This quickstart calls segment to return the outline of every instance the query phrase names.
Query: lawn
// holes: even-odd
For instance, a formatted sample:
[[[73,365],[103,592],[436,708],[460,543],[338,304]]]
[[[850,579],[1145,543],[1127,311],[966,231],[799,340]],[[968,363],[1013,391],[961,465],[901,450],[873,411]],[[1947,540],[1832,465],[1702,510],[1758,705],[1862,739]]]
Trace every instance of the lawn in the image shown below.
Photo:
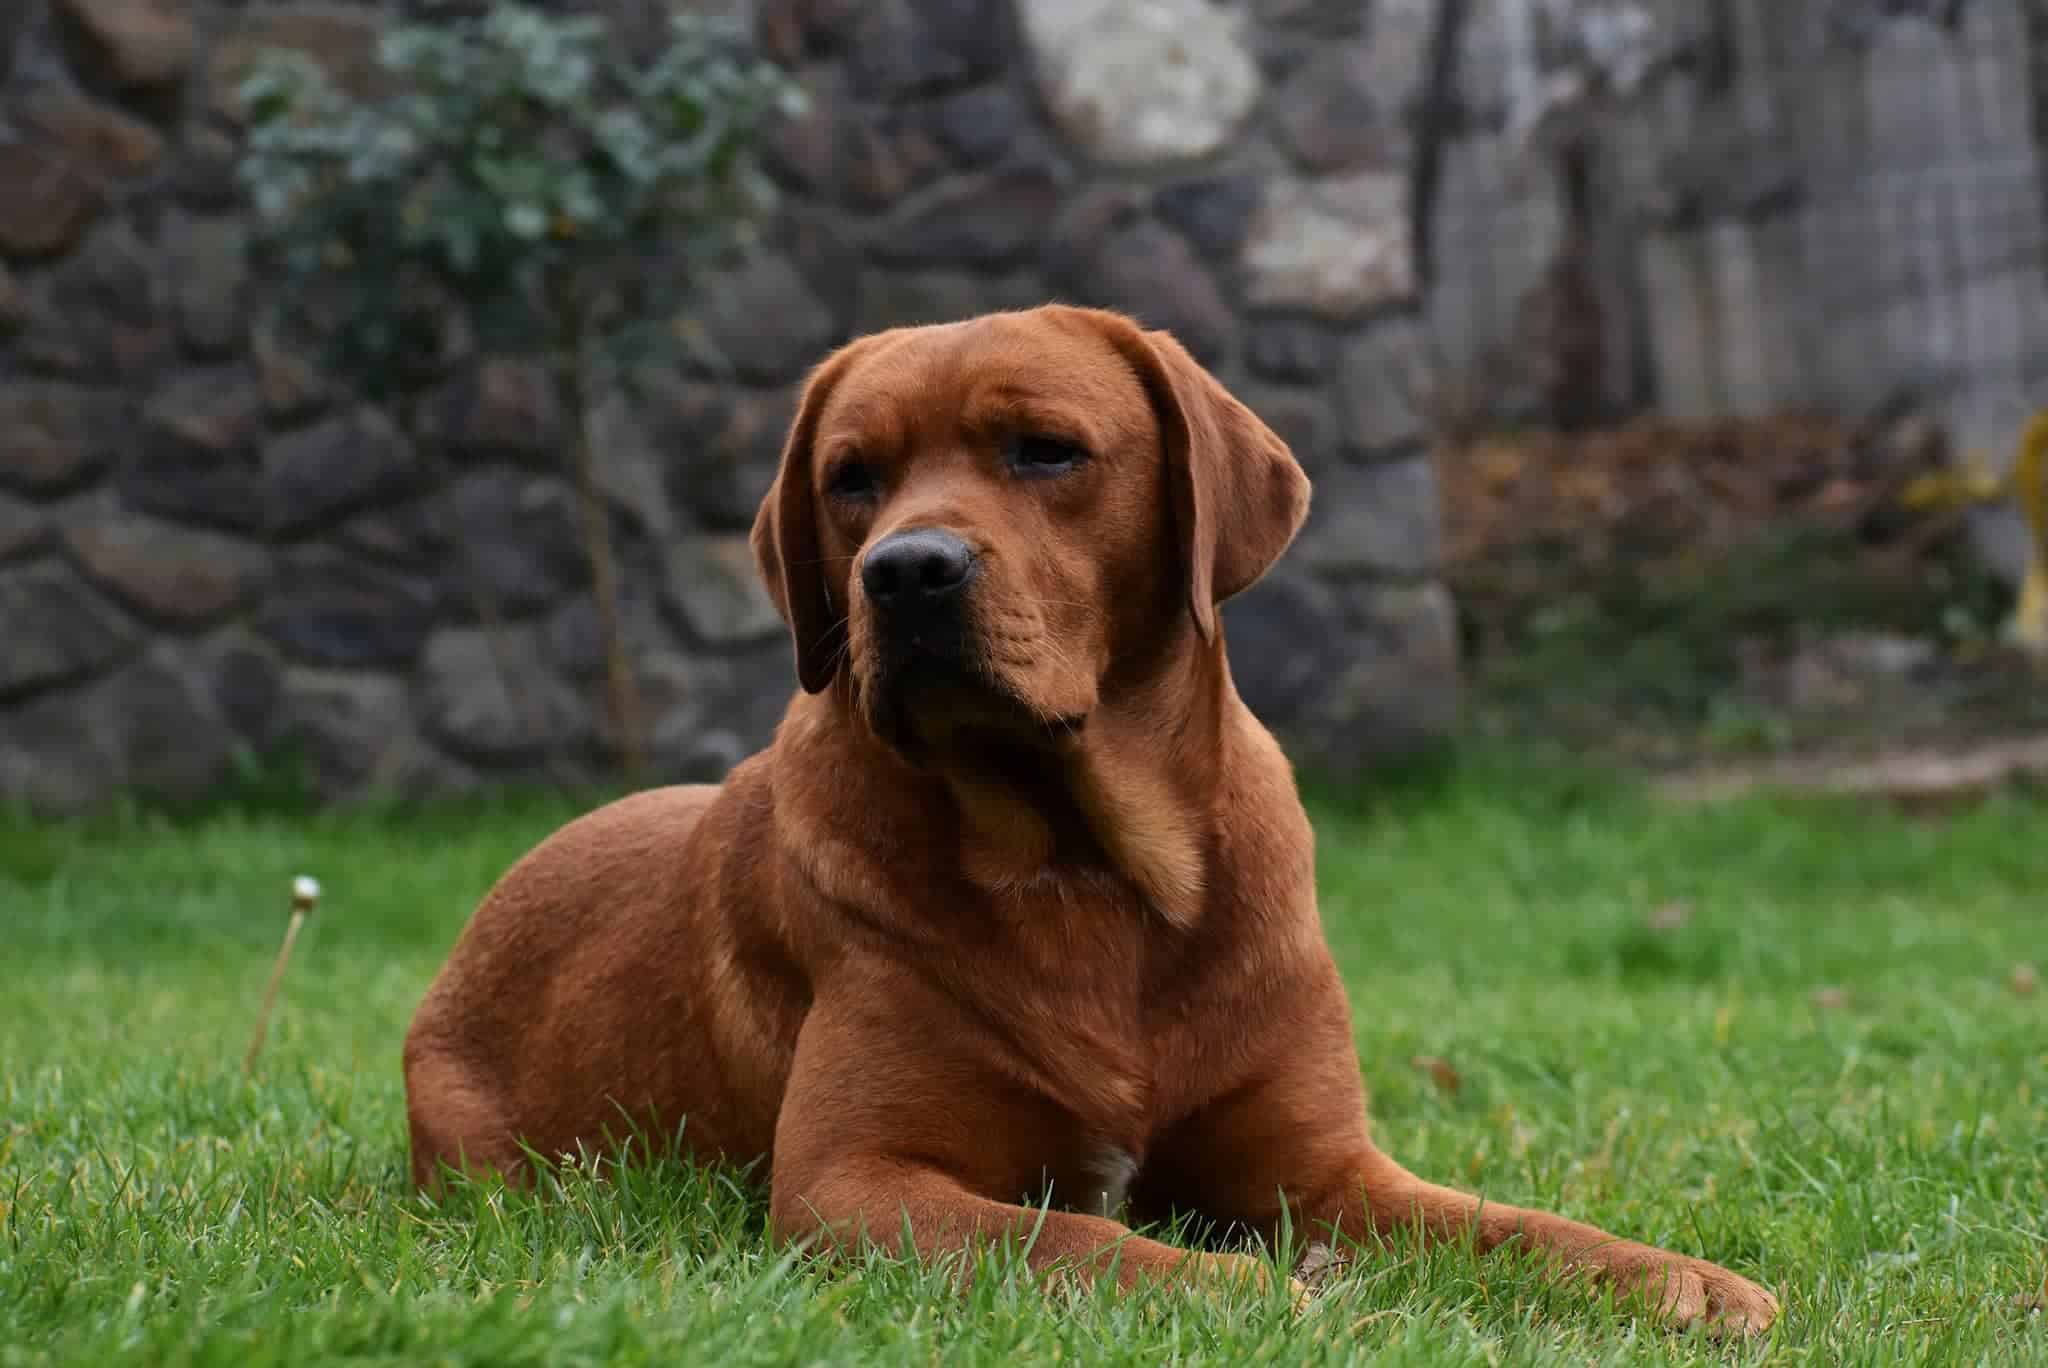
[[[561,800],[318,816],[229,808],[179,820],[131,812],[77,827],[0,823],[0,917],[8,966],[0,1010],[0,1364],[534,1363],[1497,1362],[1724,1361],[1730,1351],[1653,1331],[1505,1260],[1395,1247],[1363,1262],[1298,1316],[1271,1301],[1165,1295],[1049,1303],[1008,1278],[983,1278],[967,1300],[946,1296],[931,1271],[877,1261],[831,1273],[790,1265],[765,1250],[760,1201],[728,1178],[670,1168],[604,1184],[573,1178],[545,1201],[472,1191],[436,1208],[407,1193],[398,1049],[409,1012],[474,901],[509,861],[573,810]],[[1658,807],[1622,781],[1563,774],[1530,760],[1485,757],[1390,786],[1369,800],[1318,801],[1323,917],[1350,984],[1381,1142],[1419,1171],[1721,1260],[1777,1289],[1786,1315],[1759,1358],[1819,1363],[2048,1361],[2048,1324],[2013,1304],[2048,1275],[2048,989],[2028,994],[2014,967],[2047,957],[2048,801],[2014,795],[1932,821],[1865,808],[1752,802],[1695,811]],[[296,873],[321,878],[328,896],[299,948],[257,1078],[239,1068]]]

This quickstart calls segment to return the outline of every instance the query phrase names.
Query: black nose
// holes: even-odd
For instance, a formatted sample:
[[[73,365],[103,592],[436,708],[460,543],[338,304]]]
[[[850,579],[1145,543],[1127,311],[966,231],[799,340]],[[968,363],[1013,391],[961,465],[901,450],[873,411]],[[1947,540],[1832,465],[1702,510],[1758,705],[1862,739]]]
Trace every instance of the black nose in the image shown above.
[[[921,529],[889,534],[868,551],[861,566],[862,584],[870,601],[880,608],[892,610],[936,607],[955,596],[971,577],[975,567],[974,551],[960,538],[938,529]]]

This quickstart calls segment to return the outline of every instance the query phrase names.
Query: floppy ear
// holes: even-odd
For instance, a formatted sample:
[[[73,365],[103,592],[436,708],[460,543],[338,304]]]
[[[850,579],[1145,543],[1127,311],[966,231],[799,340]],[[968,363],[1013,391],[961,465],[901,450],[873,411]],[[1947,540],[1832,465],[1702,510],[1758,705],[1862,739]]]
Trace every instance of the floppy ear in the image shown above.
[[[806,692],[816,694],[829,686],[836,669],[845,630],[844,615],[833,610],[819,541],[813,485],[813,448],[821,410],[832,392],[870,338],[861,338],[839,349],[814,369],[807,383],[774,480],[758,512],[749,540],[767,591],[792,633],[799,681]]]
[[[1307,515],[1311,483],[1284,441],[1212,376],[1168,332],[1143,330],[1117,315],[1104,315],[1106,331],[1138,372],[1151,397],[1160,425],[1174,529],[1187,575],[1190,610],[1204,639],[1214,639],[1216,606],[1253,585],[1290,545]]]

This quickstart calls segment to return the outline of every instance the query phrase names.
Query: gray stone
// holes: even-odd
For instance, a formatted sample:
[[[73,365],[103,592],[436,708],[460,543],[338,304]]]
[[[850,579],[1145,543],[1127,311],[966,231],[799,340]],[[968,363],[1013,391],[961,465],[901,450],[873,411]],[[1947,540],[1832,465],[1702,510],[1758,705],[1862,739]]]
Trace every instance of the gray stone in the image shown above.
[[[82,679],[105,668],[129,648],[134,635],[118,613],[60,563],[41,561],[0,572],[0,640],[7,648],[0,652],[0,698]]]
[[[1253,374],[1285,384],[1316,385],[1329,378],[1336,365],[1339,348],[1337,337],[1328,326],[1306,319],[1268,316],[1251,319],[1246,337],[1245,362]]]
[[[1660,411],[1672,417],[1757,416],[1786,409],[1812,390],[1811,376],[1819,364],[1818,354],[1837,338],[1838,329],[1816,328],[1799,283],[1808,265],[1799,259],[1798,236],[1783,224],[1754,227],[1727,223],[1709,231],[1644,234],[1640,254],[1643,307]],[[1857,349],[1870,357],[1869,372],[1881,373],[1876,344],[1865,342]],[[1925,319],[1917,306],[1907,316]]]
[[[115,220],[95,228],[65,260],[38,276],[28,291],[28,305],[18,344],[21,359],[34,369],[103,384],[117,378],[138,385],[168,357],[173,342],[167,315],[159,306],[156,256],[125,221]]]
[[[796,378],[812,365],[835,338],[836,322],[787,259],[762,252],[737,268],[706,279],[697,316],[717,363],[748,383],[772,384]]]
[[[260,530],[266,522],[266,501],[257,445],[263,430],[261,396],[253,376],[240,366],[227,366],[178,374],[151,395],[143,410],[142,439],[133,457],[124,463],[118,483],[122,501],[131,508],[179,520],[191,520],[235,530]]]
[[[1511,346],[1518,319],[1532,293],[1540,288],[1563,247],[1568,229],[1548,175],[1531,173],[1507,136],[1487,135],[1444,139],[1439,145],[1439,179],[1430,219],[1430,284],[1425,303],[1429,336],[1452,382],[1486,388],[1497,385],[1498,354]]]
[[[245,229],[237,220],[224,218],[186,218],[177,223],[167,235],[165,255],[172,304],[181,340],[194,354],[208,358],[219,357],[240,348],[245,331],[249,284]]]
[[[263,404],[254,374],[242,366],[229,365],[182,372],[168,379],[148,397],[142,416],[145,431],[165,443],[212,456],[254,452],[262,433]]]
[[[1277,129],[1296,162],[1309,171],[1323,173],[1371,168],[1383,170],[1404,168],[1410,161],[1410,140],[1404,124],[1389,116],[1374,97],[1369,84],[1372,73],[1362,44],[1330,48],[1311,59],[1285,83],[1277,96],[1273,113]]]
[[[1263,723],[1278,730],[1300,718],[1327,683],[1327,675],[1344,622],[1335,593],[1311,577],[1283,565],[1222,606],[1222,615],[1232,677],[1244,702]]]
[[[1367,458],[1405,450],[1426,438],[1425,419],[1419,408],[1426,380],[1427,344],[1416,324],[1402,319],[1377,325],[1352,341],[1344,350],[1336,390],[1346,446]]]
[[[696,734],[678,745],[675,738],[664,736],[657,741],[657,753],[662,755],[667,769],[674,774],[673,783],[719,783],[734,768],[759,748],[748,745],[746,739],[734,731],[723,728],[712,728]]]
[[[996,71],[1005,61],[1008,23],[1003,0],[868,0],[849,32],[848,70],[863,93],[890,99],[971,82]]]
[[[190,71],[197,53],[198,37],[190,5],[184,0],[56,0],[57,11],[84,46],[87,63],[123,87],[154,88],[175,85]]]
[[[850,235],[844,221],[833,214],[799,204],[785,204],[770,242],[795,264],[812,293],[824,304],[842,333],[851,315],[857,292],[857,275],[863,259],[861,245]]]
[[[122,780],[109,737],[100,731],[76,695],[60,691],[17,702],[0,701],[0,797],[25,804],[31,811],[48,815],[69,815],[85,812],[115,794]]]
[[[1314,498],[1317,503],[1325,497],[1320,486],[1321,473],[1338,460],[1340,444],[1328,399],[1323,393],[1311,390],[1275,387],[1253,382],[1243,382],[1234,387],[1234,393],[1282,439],[1317,483]]]
[[[154,170],[166,149],[163,137],[153,127],[114,106],[91,98],[74,86],[48,80],[33,85],[11,102],[13,119],[30,137],[53,148],[66,166],[96,184],[133,180]]]
[[[971,78],[997,75],[1019,59],[1013,46],[1014,24],[1012,0],[907,0],[908,13],[916,27],[958,58]]]
[[[433,633],[424,652],[418,689],[419,716],[425,733],[458,756],[475,762],[496,764],[538,761],[585,744],[590,740],[590,705],[545,667],[536,629],[521,627],[494,632],[481,628],[446,628]]]
[[[1425,455],[1367,466],[1335,466],[1319,473],[1309,519],[1289,557],[1299,564],[1335,576],[1371,575],[1416,580],[1436,573],[1442,560],[1442,519],[1433,460]]]
[[[448,525],[444,499],[438,494],[430,494],[357,514],[341,524],[336,534],[339,544],[366,557],[409,570],[439,570],[456,541]]]
[[[272,732],[275,744],[307,764],[317,791],[331,797],[345,797],[380,787],[407,762],[417,743],[412,730],[405,686],[390,676],[291,668],[284,673]]]
[[[929,115],[929,126],[940,145],[965,167],[979,167],[993,163],[1016,150],[1030,127],[1030,113],[1018,95],[1008,85],[996,84],[951,94],[933,101]]]
[[[993,276],[951,270],[893,271],[870,268],[860,273],[858,301],[854,313],[854,334],[859,335],[895,327],[958,321],[986,311],[1027,308],[1047,301],[1054,294],[1035,276],[1025,271]]]
[[[1262,197],[1261,182],[1251,175],[1233,174],[1183,180],[1162,188],[1154,195],[1154,210],[1162,220],[1178,230],[1202,252],[1215,259],[1229,259],[1239,251],[1257,213]]]
[[[71,489],[96,477],[108,466],[122,439],[119,393],[56,382],[21,381],[0,386],[0,479],[0,484],[35,494],[49,494]]]
[[[1364,765],[1443,741],[1457,721],[1459,675],[1455,618],[1449,594],[1438,584],[1356,584],[1338,592],[1292,570],[1274,572],[1224,607],[1232,673],[1248,706],[1273,729],[1304,771],[1340,778],[1354,776]]]
[[[585,685],[603,680],[608,670],[608,645],[594,594],[587,591],[574,595],[546,615],[538,627],[541,654],[548,666],[571,680]],[[624,650],[637,670],[667,647],[671,635],[662,624],[657,576],[637,573],[622,575],[618,606]]]
[[[1051,226],[1043,255],[1044,266],[1053,277],[1068,278],[1085,272],[1115,234],[1136,228],[1146,221],[1146,201],[1140,187],[1111,183],[1089,187],[1065,200]]]
[[[380,410],[366,404],[275,439],[265,446],[263,457],[272,529],[290,536],[320,527],[355,509],[404,496],[422,485],[424,466],[394,423]]]
[[[1444,9],[1442,0],[1375,0],[1363,55],[1368,65],[1364,85],[1385,117],[1403,126],[1419,112],[1430,91],[1432,43]],[[1500,5],[1465,6],[1464,33],[1473,36],[1497,20]],[[1453,78],[1465,82],[1469,71],[1461,61]],[[1440,92],[1447,105],[1454,100],[1455,91]]]
[[[592,475],[602,498],[612,507],[627,514],[642,534],[656,540],[665,540],[677,530],[677,511],[665,485],[665,469],[670,460],[645,417],[625,393],[614,391],[597,404],[590,418]],[[686,461],[694,454],[688,447],[675,448]]]
[[[296,335],[277,319],[262,323],[253,329],[251,355],[264,407],[273,418],[287,421],[300,420],[315,414],[335,398],[335,390],[316,363],[316,345]]]
[[[49,540],[51,528],[45,516],[32,506],[5,495],[0,495],[0,561],[18,558],[42,550]]]
[[[934,135],[895,111],[874,109],[855,102],[838,73],[829,70],[809,83],[807,106],[801,114],[778,123],[769,133],[765,149],[770,166],[797,188],[822,199],[842,200],[863,208],[882,208],[929,181],[944,169],[946,159]]]
[[[700,525],[711,531],[748,531],[773,479],[797,404],[797,392],[791,388],[766,392],[728,390],[720,398],[720,420],[700,444],[682,449],[685,455],[670,465],[668,485],[674,498],[694,512]]]
[[[280,50],[298,52],[314,60],[342,91],[359,97],[379,92],[389,81],[377,64],[376,50],[383,21],[376,11],[337,4],[310,3],[270,8],[239,8],[234,22],[207,45],[206,97],[215,115],[237,121],[243,112],[239,89],[265,53]]]
[[[70,168],[55,150],[38,144],[18,141],[0,144],[0,184],[39,187],[36,194],[10,194],[0,198],[0,253],[21,257],[53,256],[66,252],[78,242],[103,205],[103,196],[90,181]]]
[[[1454,732],[1458,720],[1460,673],[1455,609],[1450,594],[1440,583],[1359,585],[1345,595],[1347,661],[1325,681],[1325,690],[1303,728],[1300,745],[1309,765],[1340,777],[1354,774],[1375,759],[1390,758],[1439,744]]]
[[[796,688],[792,654],[781,640],[733,653],[663,653],[648,660],[642,669],[643,698],[649,723],[649,757],[656,777],[665,782],[716,782],[741,760],[767,746]]]
[[[98,586],[149,621],[169,627],[188,627],[223,618],[250,601],[267,570],[268,557],[261,549],[231,538],[149,518],[111,513],[79,521],[67,530],[64,541],[72,557]]]
[[[715,647],[767,640],[781,634],[785,629],[759,577],[747,536],[736,534],[689,536],[663,547],[665,597],[697,640]]]
[[[0,12],[0,80],[4,80],[12,71],[16,45],[21,35],[35,15],[35,9],[29,4],[17,4],[8,7],[4,12]]]
[[[870,242],[870,255],[883,264],[906,266],[958,266],[995,270],[1020,262],[1036,251],[1059,204],[1060,191],[1054,176],[1044,168],[1027,166],[982,175],[939,187],[906,203]]]
[[[10,112],[21,133],[21,140],[0,144],[0,185],[34,187],[33,193],[0,195],[0,252],[21,256],[57,255],[74,248],[105,203],[108,186],[147,174],[163,154],[163,138],[147,125],[62,83],[42,82],[12,99]]]
[[[1321,38],[1347,38],[1359,34],[1364,27],[1366,6],[1361,0],[1253,0],[1252,11],[1262,23],[1292,27]]]
[[[1032,49],[1032,67],[1047,108],[1066,135],[1091,158],[1111,164],[1146,166],[1204,157],[1219,151],[1237,131],[1257,102],[1262,84],[1258,67],[1242,40],[1240,17],[1206,0],[1156,0],[1140,5],[1121,0],[1019,0],[1021,27]]]
[[[446,491],[443,518],[457,544],[441,593],[446,609],[468,617],[477,591],[489,596],[500,613],[517,618],[547,607],[588,580],[588,562],[579,527],[575,497],[561,480],[502,468],[465,473]]]
[[[211,700],[192,670],[184,668],[169,649],[159,651],[94,687],[84,712],[98,732],[110,738],[124,787],[145,796],[187,802],[199,799],[217,787],[230,773],[236,747],[233,735],[211,708]]]
[[[266,744],[271,737],[282,693],[283,667],[276,654],[240,628],[212,637],[205,645],[203,671],[211,707],[240,740],[255,745]]]
[[[488,358],[441,386],[421,403],[417,420],[419,436],[457,458],[555,461],[565,453],[570,423],[556,385],[543,362],[522,359]]]
[[[1171,332],[1198,360],[1214,366],[1228,351],[1236,332],[1236,318],[1211,275],[1183,238],[1152,219],[1141,219],[1132,227],[1112,234],[1087,262],[1065,276],[1066,296],[1072,303],[1115,309],[1131,315],[1147,326]]]
[[[173,192],[180,202],[191,208],[214,212],[232,209],[240,205],[242,192],[237,178],[240,149],[235,139],[218,129],[194,123],[186,125],[180,133],[171,180]]]
[[[1241,252],[1247,300],[1256,307],[1304,311],[1332,319],[1349,319],[1410,300],[1418,289],[1412,235],[1410,180],[1405,174],[1370,171],[1313,180],[1282,179],[1272,182]]]
[[[286,557],[256,619],[259,632],[291,657],[315,665],[349,668],[407,665],[417,656],[433,623],[435,600],[430,586],[418,578],[317,550]]]
[[[795,66],[806,58],[824,56],[842,48],[854,33],[865,0],[760,0],[756,8],[756,35],[766,53],[784,66]]]

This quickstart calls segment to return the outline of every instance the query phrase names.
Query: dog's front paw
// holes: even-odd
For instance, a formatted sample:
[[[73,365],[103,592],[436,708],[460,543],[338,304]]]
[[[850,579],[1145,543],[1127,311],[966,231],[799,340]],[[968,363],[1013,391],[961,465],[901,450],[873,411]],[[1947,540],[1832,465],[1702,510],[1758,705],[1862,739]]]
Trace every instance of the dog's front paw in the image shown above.
[[[1779,1302],[1769,1290],[1718,1265],[1644,1246],[1622,1246],[1601,1260],[1619,1290],[1642,1295],[1654,1306],[1660,1319],[1675,1328],[1701,1327],[1718,1336],[1759,1335],[1768,1330],[1779,1314]]]

